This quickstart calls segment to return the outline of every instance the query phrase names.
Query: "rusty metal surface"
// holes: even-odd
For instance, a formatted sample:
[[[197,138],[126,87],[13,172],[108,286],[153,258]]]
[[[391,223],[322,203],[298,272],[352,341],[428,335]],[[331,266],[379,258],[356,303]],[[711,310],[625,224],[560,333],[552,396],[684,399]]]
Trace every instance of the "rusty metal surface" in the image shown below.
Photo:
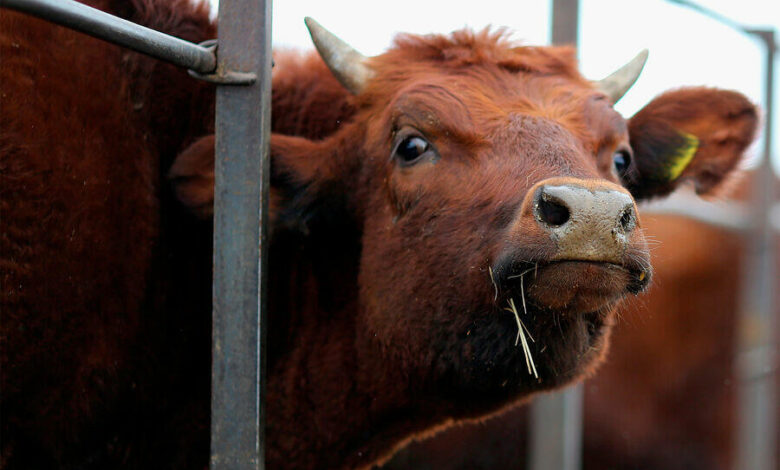
[[[219,7],[220,18],[218,68],[257,75],[257,81],[247,86],[219,86],[217,91],[215,188],[212,364],[211,469],[264,469],[265,309],[265,286],[267,267],[266,231],[269,163],[271,46],[271,0],[221,0]]]
[[[133,23],[71,0],[0,0],[0,6],[28,14],[81,32],[133,50],[201,73],[209,73],[216,69],[216,59],[212,51],[197,45]]]
[[[215,84],[230,85],[251,85],[256,81],[257,77],[255,73],[238,72],[218,67],[211,72],[206,74],[200,73],[190,69],[188,72],[192,77]],[[216,55],[217,49],[217,42],[214,38],[198,44]]]

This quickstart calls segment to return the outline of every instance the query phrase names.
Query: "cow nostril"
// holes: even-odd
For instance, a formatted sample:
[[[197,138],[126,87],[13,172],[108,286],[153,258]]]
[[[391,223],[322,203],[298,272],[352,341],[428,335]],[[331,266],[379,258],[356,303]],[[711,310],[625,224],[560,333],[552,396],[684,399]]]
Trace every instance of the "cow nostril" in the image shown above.
[[[553,200],[546,200],[544,197],[540,199],[538,207],[540,219],[548,225],[557,226],[562,225],[568,221],[570,216],[569,209],[563,204]]]
[[[619,222],[622,229],[627,233],[632,231],[635,225],[635,219],[633,209],[632,207],[627,207],[623,212],[620,218]]]

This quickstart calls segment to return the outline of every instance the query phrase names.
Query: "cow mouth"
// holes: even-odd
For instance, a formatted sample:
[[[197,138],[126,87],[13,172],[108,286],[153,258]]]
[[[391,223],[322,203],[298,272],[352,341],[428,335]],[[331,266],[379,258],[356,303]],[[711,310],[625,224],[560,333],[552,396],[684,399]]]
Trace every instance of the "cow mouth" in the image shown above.
[[[477,392],[481,395],[512,396],[519,391],[531,392],[562,386],[587,374],[602,360],[606,352],[610,332],[615,321],[615,306],[628,293],[641,291],[647,284],[649,267],[577,260],[558,260],[545,262],[499,263],[488,272],[494,281],[490,301],[492,308],[469,323],[467,328],[459,332],[460,354],[456,355],[458,369],[445,377],[455,394],[472,397]],[[438,358],[450,358],[449,354],[438,354]]]
[[[526,367],[531,375],[546,378],[546,383],[571,380],[584,367],[595,362],[604,353],[607,336],[614,321],[614,308],[621,299],[630,293],[638,293],[646,287],[649,281],[649,268],[646,263],[626,264],[584,260],[556,260],[548,261],[498,264],[495,272],[490,271],[494,278],[495,304],[500,310],[499,322],[506,331],[505,341],[511,333],[516,360],[527,363],[535,361],[535,367]]]
[[[559,384],[572,380],[576,374],[571,375],[567,372],[579,371],[603,357],[608,334],[614,321],[615,306],[629,293],[638,293],[646,287],[649,281],[649,269],[640,264],[630,266],[607,262],[598,262],[578,260],[560,260],[551,262],[527,264],[513,274],[504,274],[501,296],[498,301],[509,306],[506,310],[509,316],[515,316],[518,338],[526,342],[522,347],[522,354],[527,362],[537,360],[536,367],[528,370],[532,375],[538,376],[544,368],[548,385],[552,381]],[[526,333],[536,339],[520,338]]]
[[[559,260],[551,262],[523,263],[511,270],[515,274],[506,274],[503,286],[504,296],[516,303],[520,301],[526,305],[526,310],[530,306],[537,311],[552,311],[565,314],[581,314],[586,317],[593,316],[589,312],[598,312],[609,308],[628,294],[637,294],[646,288],[650,279],[650,270],[643,265],[624,265],[608,262],[577,260]]]

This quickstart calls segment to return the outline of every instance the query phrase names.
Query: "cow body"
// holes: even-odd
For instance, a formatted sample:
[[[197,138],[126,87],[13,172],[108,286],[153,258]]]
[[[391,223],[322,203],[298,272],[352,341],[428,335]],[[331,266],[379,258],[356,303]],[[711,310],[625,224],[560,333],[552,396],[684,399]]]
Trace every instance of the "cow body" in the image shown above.
[[[0,160],[2,209],[2,347],[2,468],[151,468],[181,458],[184,465],[206,462],[208,443],[208,418],[210,294],[210,226],[184,213],[167,188],[165,175],[176,153],[196,136],[212,130],[212,87],[189,79],[187,72],[37,19],[0,8]],[[93,2],[94,6],[196,42],[215,35],[204,7],[194,7],[188,2]],[[180,450],[184,445],[198,449],[190,456]]]
[[[642,291],[650,279],[649,255],[632,196],[662,196],[683,180],[709,191],[734,167],[755,129],[755,108],[737,93],[699,89],[663,96],[627,122],[611,108],[612,99],[578,74],[571,49],[516,47],[499,34],[463,32],[447,37],[400,37],[390,52],[354,65],[325,66],[317,57],[276,56],[273,101],[267,452],[269,468],[365,468],[386,458],[409,438],[453,422],[494,414],[536,392],[560,387],[591,372],[605,354],[616,306],[624,296]],[[204,466],[208,447],[209,229],[213,174],[212,91],[168,67],[14,14],[4,14],[3,47],[21,61],[3,69],[3,96],[11,96],[2,137],[4,182],[20,182],[3,196],[4,238],[3,405],[3,465],[12,468],[56,466]],[[101,7],[197,42],[214,34],[204,9],[159,0]],[[13,44],[44,51],[56,42],[64,58],[79,57],[83,40],[95,48],[95,59],[117,73],[113,80],[70,81],[38,103],[29,101],[38,83],[66,66],[43,56],[26,64]],[[38,118],[42,109],[74,111],[68,123]],[[63,35],[65,40],[29,36],[30,31]],[[206,221],[184,214],[174,197]],[[74,242],[62,244],[69,228]],[[76,232],[68,221],[81,219]]]

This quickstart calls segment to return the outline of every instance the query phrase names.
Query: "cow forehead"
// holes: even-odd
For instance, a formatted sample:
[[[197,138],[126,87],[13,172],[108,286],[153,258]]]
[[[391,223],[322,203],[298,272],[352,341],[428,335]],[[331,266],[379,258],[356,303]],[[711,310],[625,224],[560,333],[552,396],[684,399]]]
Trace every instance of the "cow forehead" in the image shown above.
[[[369,61],[375,75],[358,97],[360,108],[368,112],[368,148],[385,149],[396,144],[396,132],[405,127],[415,128],[437,144],[452,145],[464,155],[487,154],[510,154],[521,148],[527,157],[545,152],[551,161],[569,160],[572,164],[583,156],[590,160],[605,149],[627,139],[625,122],[601,93],[579,74],[572,49],[551,47],[516,47],[499,33],[461,31],[448,36],[404,36],[396,40],[395,48]]]
[[[397,37],[393,48],[372,60],[372,67],[381,75],[390,75],[394,72],[405,75],[414,70],[424,70],[434,68],[451,70],[478,67],[493,67],[511,71],[535,74],[567,76],[576,79],[583,80],[577,69],[574,49],[569,47],[540,47],[526,46],[520,47],[511,41],[505,32],[485,30],[475,32],[465,29],[446,36],[438,35],[415,36],[402,34]]]
[[[381,95],[375,92],[370,95],[376,105],[383,106],[388,105],[402,111],[438,107],[448,110],[465,106],[473,113],[478,112],[489,117],[494,114],[505,115],[511,112],[522,111],[540,115],[555,109],[562,113],[584,110],[586,102],[605,98],[588,84],[558,76],[540,76],[476,66],[471,66],[458,71],[444,70],[405,75],[384,86]]]
[[[465,76],[434,75],[428,74],[418,78],[409,78],[385,104],[388,122],[382,124],[386,131],[394,132],[406,126],[412,126],[432,138],[445,136],[450,140],[474,144],[500,144],[502,140],[521,138],[568,135],[577,139],[586,151],[596,152],[598,148],[614,144],[626,138],[626,123],[603,96],[589,87],[560,77],[526,77],[505,73],[500,81],[494,74],[491,80],[480,80],[478,74],[472,73]]]
[[[374,78],[367,87],[366,96],[373,101],[381,103],[383,95],[393,95],[410,83],[430,83],[444,79],[444,84],[461,94],[468,91],[492,94],[494,99],[514,95],[531,95],[534,89],[542,88],[538,82],[526,90],[521,90],[523,83],[530,80],[554,81],[566,83],[565,88],[591,88],[590,84],[578,72],[573,48],[564,47],[516,47],[502,31],[492,32],[488,30],[477,32],[462,30],[447,36],[434,35],[426,36],[400,35],[395,42],[395,47],[383,54],[369,59]]]

